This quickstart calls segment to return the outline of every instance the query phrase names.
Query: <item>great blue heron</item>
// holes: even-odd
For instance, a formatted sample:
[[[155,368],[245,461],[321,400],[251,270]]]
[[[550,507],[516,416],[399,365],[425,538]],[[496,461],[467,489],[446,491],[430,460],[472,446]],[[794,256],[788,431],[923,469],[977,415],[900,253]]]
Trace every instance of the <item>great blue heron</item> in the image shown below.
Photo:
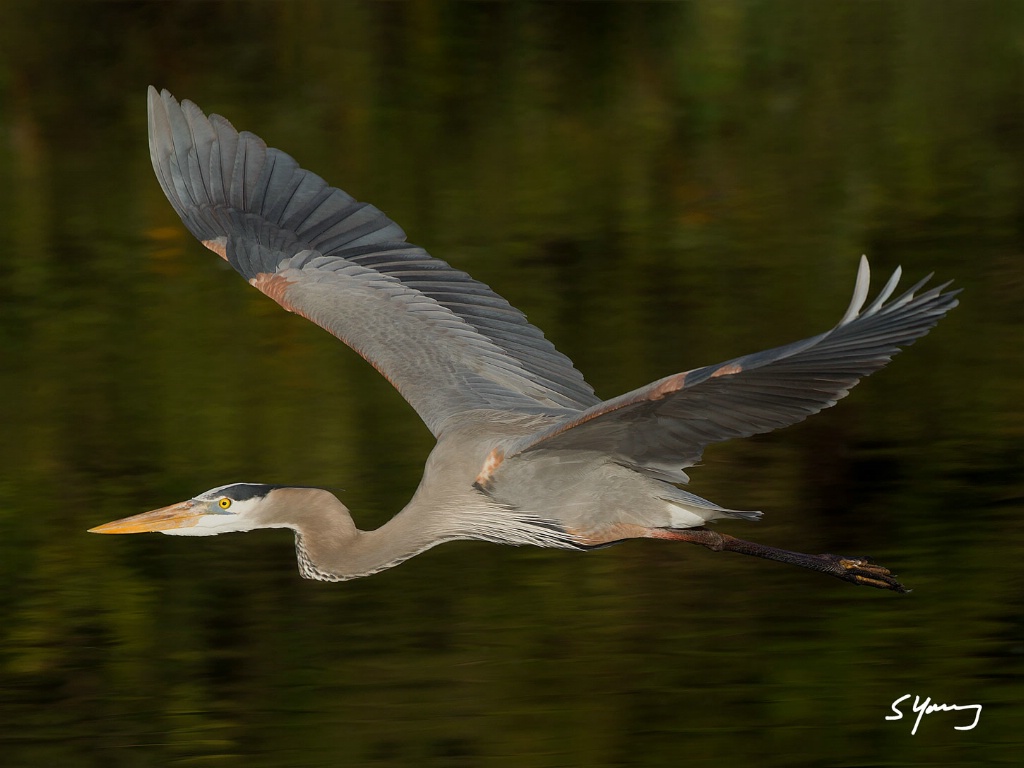
[[[942,285],[917,294],[928,278],[890,301],[901,273],[898,269],[866,310],[870,268],[862,257],[852,301],[838,326],[802,341],[667,377],[603,402],[573,366],[521,313],[483,284],[405,241],[404,231],[374,206],[356,201],[248,132],[238,133],[226,119],[149,88],[150,151],[154,169],[165,194],[190,231],[262,292],[337,336],[375,366],[412,405],[437,439],[416,492],[403,510],[376,531],[357,530],[347,508],[331,493],[320,488],[231,483],[177,504],[92,528],[97,533],[159,532],[175,535],[204,535],[275,527],[294,529],[300,573],[305,577],[338,582],[379,572],[443,542],[459,539],[584,550],[639,537],[676,540],[798,565],[857,584],[906,591],[887,569],[860,558],[796,553],[745,541],[704,527],[717,518],[759,519],[761,513],[727,509],[679,488],[708,444],[783,428],[832,405],[858,382],[928,330],[958,302]]]

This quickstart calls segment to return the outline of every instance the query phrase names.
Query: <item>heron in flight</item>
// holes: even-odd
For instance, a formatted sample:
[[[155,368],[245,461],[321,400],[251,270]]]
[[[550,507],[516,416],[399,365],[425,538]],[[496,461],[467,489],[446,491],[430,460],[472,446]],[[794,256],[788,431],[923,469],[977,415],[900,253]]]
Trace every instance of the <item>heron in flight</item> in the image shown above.
[[[525,316],[487,286],[406,241],[403,230],[378,209],[335,188],[250,132],[237,132],[227,120],[151,87],[148,98],[150,155],[160,185],[188,230],[257,288],[285,308],[316,323],[358,352],[398,389],[437,439],[420,483],[406,507],[378,530],[358,530],[347,508],[327,489],[238,482],[220,486],[183,502],[92,528],[93,533],[157,532],[194,536],[268,528],[293,529],[300,573],[310,579],[341,581],[378,573],[445,541],[464,539],[585,551],[639,537],[675,540],[802,566],[852,583],[906,592],[889,570],[862,558],[793,552],[742,540],[706,526],[720,518],[759,519],[761,512],[729,510],[685,490],[685,469],[697,463],[707,445],[785,427],[834,404],[865,376],[884,366],[902,348],[928,332],[958,302],[945,285],[924,289],[928,277],[894,299],[899,268],[868,306],[869,267],[862,257],[851,304],[835,328],[805,340],[666,377],[610,400],[601,400],[577,370]]]

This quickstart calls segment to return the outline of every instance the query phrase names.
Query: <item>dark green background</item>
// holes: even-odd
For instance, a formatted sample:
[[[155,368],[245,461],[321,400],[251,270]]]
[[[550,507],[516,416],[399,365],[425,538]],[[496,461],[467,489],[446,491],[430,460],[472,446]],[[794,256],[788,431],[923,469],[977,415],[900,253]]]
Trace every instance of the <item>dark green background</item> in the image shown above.
[[[1010,2],[712,2],[641,4],[42,3],[10,0],[0,5],[0,638],[0,761],[6,766],[640,766],[1017,764],[1022,753],[1024,375],[1024,5]],[[834,409],[785,432],[711,448],[690,487],[727,507],[765,510],[762,524],[724,523],[721,530],[790,549],[873,555],[915,589],[907,597],[852,587],[805,571],[664,542],[638,542],[587,554],[451,543],[373,578],[333,586],[299,579],[290,535],[282,530],[202,539],[90,536],[86,528],[238,480],[334,486],[365,528],[389,518],[411,494],[432,440],[413,412],[367,364],[310,323],[284,313],[188,236],[152,178],[146,141],[145,87],[151,82],[222,114],[403,224],[411,240],[487,282],[527,313],[607,397],[676,372],[821,332],[845,310],[860,253],[873,260],[876,287],[900,263],[909,282],[931,271],[963,288],[962,305],[932,333]],[[933,713],[911,737],[911,719],[886,723],[891,701],[909,692],[941,702],[985,705],[978,728],[956,732],[970,714]]]

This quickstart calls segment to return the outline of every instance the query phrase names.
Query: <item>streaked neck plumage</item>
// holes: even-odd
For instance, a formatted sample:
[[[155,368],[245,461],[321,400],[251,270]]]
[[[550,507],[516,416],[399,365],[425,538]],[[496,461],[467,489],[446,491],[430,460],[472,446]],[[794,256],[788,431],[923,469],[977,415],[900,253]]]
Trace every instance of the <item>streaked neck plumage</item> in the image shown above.
[[[393,566],[438,543],[432,531],[402,522],[400,514],[380,528],[372,531],[362,531],[357,528],[348,509],[329,491],[311,488],[280,488],[266,498],[260,517],[269,525],[285,525],[295,531],[296,551],[300,573],[305,578],[327,581],[342,581],[372,574]]]
[[[478,539],[502,544],[573,548],[573,543],[560,528],[536,517],[506,509],[489,502],[482,494],[474,494],[452,505],[432,503],[418,495],[399,513],[378,529],[365,531],[357,528],[347,508],[327,490],[304,488],[283,488],[274,492],[261,516],[270,525],[294,528],[299,569],[302,577],[325,581],[342,581],[370,575],[394,566],[438,544],[459,539]]]

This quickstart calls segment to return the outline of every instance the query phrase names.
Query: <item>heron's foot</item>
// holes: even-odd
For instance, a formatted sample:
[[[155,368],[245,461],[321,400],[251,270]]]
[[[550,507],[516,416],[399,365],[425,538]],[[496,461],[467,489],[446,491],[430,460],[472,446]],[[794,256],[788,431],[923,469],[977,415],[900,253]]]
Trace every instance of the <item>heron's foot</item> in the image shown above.
[[[895,591],[901,593],[906,593],[910,591],[896,579],[886,567],[872,563],[864,558],[855,558],[827,554],[818,556],[831,565],[826,572],[842,580],[856,584]]]

